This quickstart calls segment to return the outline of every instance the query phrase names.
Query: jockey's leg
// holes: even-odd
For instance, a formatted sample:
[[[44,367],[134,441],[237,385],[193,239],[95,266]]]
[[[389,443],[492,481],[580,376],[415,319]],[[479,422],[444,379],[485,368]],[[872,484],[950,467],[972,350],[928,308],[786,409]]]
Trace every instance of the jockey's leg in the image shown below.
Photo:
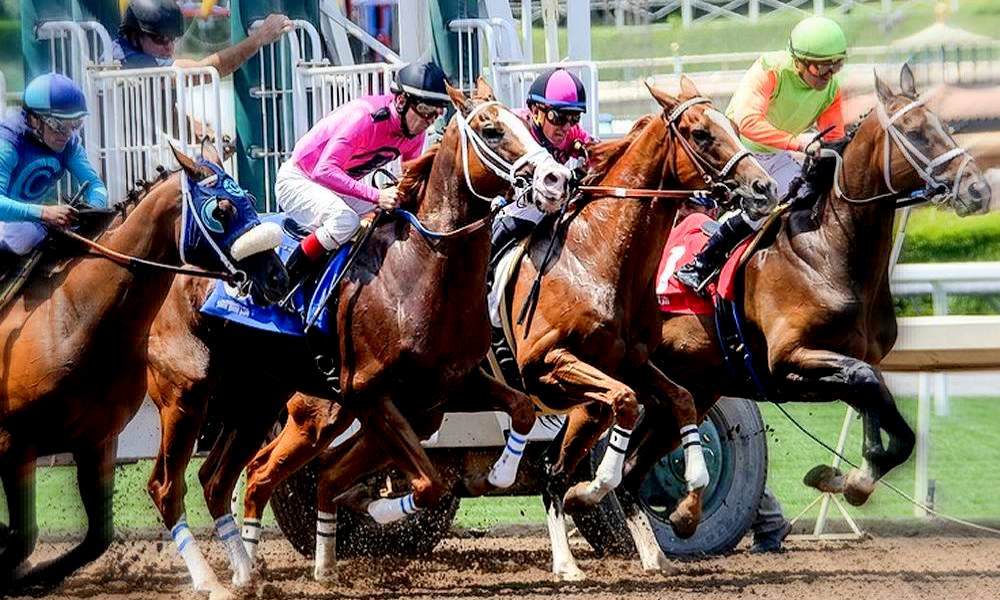
[[[704,248],[687,263],[678,270],[675,276],[678,281],[693,290],[700,292],[704,287],[713,273],[721,267],[724,260],[735,247],[755,231],[763,223],[752,221],[743,213],[739,213],[730,217],[720,225],[716,232],[711,235]]]
[[[302,280],[322,259],[352,238],[360,225],[359,214],[375,208],[372,204],[359,201],[349,201],[309,178],[291,161],[286,161],[279,171],[275,185],[276,199],[282,210],[294,221],[312,231],[299,245],[289,258],[286,265],[292,286]]]

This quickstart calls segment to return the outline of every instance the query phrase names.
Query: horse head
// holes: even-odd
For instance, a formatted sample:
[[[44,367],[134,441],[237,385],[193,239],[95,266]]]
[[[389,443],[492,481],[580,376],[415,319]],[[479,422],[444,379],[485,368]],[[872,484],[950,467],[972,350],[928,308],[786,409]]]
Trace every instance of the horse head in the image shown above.
[[[670,132],[684,151],[680,160],[676,160],[676,177],[682,185],[693,188],[724,186],[739,198],[745,211],[755,220],[771,212],[779,201],[776,183],[743,145],[732,121],[716,108],[708,98],[702,96],[692,81],[683,74],[680,79],[681,93],[677,98],[648,83],[647,88],[662,110]]]
[[[261,223],[256,210],[253,196],[241,187],[221,166],[221,161],[213,146],[206,141],[202,145],[202,158],[192,158],[171,143],[171,148],[181,167],[182,211],[178,246],[183,261],[207,269],[221,269],[229,272],[237,282],[248,288],[255,302],[266,304],[278,301],[287,292],[288,276],[282,263],[274,249],[281,243],[282,233],[279,225]]]
[[[517,115],[497,101],[490,87],[481,76],[471,99],[467,97],[462,91],[449,85],[448,92],[458,112],[455,118],[461,137],[461,152],[466,183],[471,193],[484,199],[492,199],[508,186],[513,186],[515,193],[527,191],[529,182],[534,201],[542,211],[551,213],[560,209],[569,198],[569,183],[571,176],[569,169],[557,162],[533,137],[525,124]]]
[[[935,113],[928,109],[918,95],[913,73],[905,63],[900,74],[901,93],[897,94],[875,74],[875,88],[878,101],[876,111],[884,134],[882,169],[886,185],[890,191],[919,189],[923,185],[932,198],[939,202],[948,201],[959,217],[985,211],[990,201],[990,188],[975,162],[964,148],[959,146]]]

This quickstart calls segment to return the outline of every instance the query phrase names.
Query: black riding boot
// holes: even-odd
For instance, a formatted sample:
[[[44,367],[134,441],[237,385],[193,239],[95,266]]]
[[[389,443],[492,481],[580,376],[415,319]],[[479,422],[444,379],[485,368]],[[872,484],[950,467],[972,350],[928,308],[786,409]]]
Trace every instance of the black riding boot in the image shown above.
[[[512,216],[504,216],[494,221],[492,226],[491,241],[491,263],[512,245],[530,233],[534,228],[536,224],[530,220],[520,218]]]
[[[306,281],[315,272],[317,265],[325,263],[325,259],[329,256],[329,252],[316,259],[313,259],[309,257],[300,244],[292,253],[287,260],[285,265],[289,281],[289,289],[293,289],[300,284]]]
[[[753,232],[753,228],[743,219],[742,215],[734,215],[721,224],[718,229],[709,239],[704,249],[674,275],[683,284],[700,294],[714,273],[722,264],[728,254],[743,240]]]

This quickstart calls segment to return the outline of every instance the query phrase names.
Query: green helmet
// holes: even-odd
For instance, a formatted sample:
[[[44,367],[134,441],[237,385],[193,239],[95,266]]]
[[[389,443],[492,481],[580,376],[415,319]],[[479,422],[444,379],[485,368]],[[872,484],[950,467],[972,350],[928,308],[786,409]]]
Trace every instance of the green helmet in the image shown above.
[[[798,23],[792,31],[789,40],[789,50],[794,57],[809,60],[833,60],[845,58],[847,53],[847,41],[844,32],[836,22],[826,17],[813,16],[805,19]]]

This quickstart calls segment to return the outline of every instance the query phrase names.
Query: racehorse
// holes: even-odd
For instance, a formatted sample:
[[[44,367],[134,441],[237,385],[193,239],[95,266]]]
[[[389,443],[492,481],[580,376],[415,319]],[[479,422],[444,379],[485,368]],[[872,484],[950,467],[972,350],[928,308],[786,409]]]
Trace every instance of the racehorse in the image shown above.
[[[446,490],[415,433],[393,401],[408,407],[433,407],[454,392],[478,398],[483,410],[504,410],[513,416],[512,436],[525,437],[534,422],[529,398],[484,375],[477,367],[488,348],[489,336],[484,294],[489,245],[490,200],[530,186],[544,210],[556,210],[568,197],[569,170],[555,162],[514,114],[493,99],[492,90],[481,80],[473,101],[454,88],[448,89],[457,111],[438,148],[409,164],[399,188],[418,201],[417,224],[398,220],[378,226],[334,296],[340,393],[312,383],[316,378],[313,354],[300,340],[241,328],[224,327],[198,313],[209,284],[195,280],[179,278],[154,325],[149,359],[150,393],[160,410],[162,430],[161,448],[148,488],[166,524],[175,531],[188,529],[183,516],[184,474],[206,407],[217,412],[224,429],[199,473],[208,506],[229,556],[237,588],[252,583],[252,559],[240,540],[228,503],[240,472],[258,450],[289,398],[299,389],[349,408],[376,446],[358,459],[352,455],[350,469],[363,469],[389,455],[413,479],[411,496],[372,501],[369,511],[386,517],[399,507],[408,512],[435,504]],[[196,588],[220,596],[227,594],[191,539],[182,551]],[[502,476],[476,478],[469,486],[482,490],[512,484],[517,462],[505,453],[491,472]],[[259,513],[250,513],[244,518],[244,536],[253,551],[260,536]],[[318,555],[317,577],[326,578],[333,575],[332,549],[327,560]],[[320,510],[320,530],[329,525],[331,506]],[[298,466],[282,457],[275,457],[281,468]]]
[[[170,270],[138,264],[138,260],[155,261],[162,267],[186,261],[208,270],[225,268],[249,274],[253,294],[262,301],[276,300],[284,294],[288,279],[273,247],[280,241],[268,227],[261,228],[248,196],[216,165],[220,162],[209,144],[202,147],[206,160],[196,161],[173,148],[182,170],[164,178],[136,196],[127,217],[119,220],[97,240],[117,261],[91,255],[55,258],[40,266],[20,297],[0,312],[0,469],[11,523],[4,527],[0,552],[0,576],[11,590],[55,584],[83,565],[99,557],[110,545],[113,534],[112,497],[117,436],[138,410],[146,391],[144,370],[149,329],[175,276]],[[83,541],[62,556],[31,569],[17,568],[32,554],[37,538],[35,507],[35,459],[58,453],[72,453],[77,467],[79,491],[89,524]]]
[[[744,338],[756,360],[765,390],[754,389],[745,378],[727,370],[713,315],[663,314],[660,347],[654,352],[654,363],[694,395],[700,420],[721,395],[813,402],[844,401],[858,411],[864,420],[863,465],[845,477],[827,465],[812,469],[806,480],[823,491],[841,493],[854,505],[862,505],[872,493],[875,481],[906,460],[914,445],[914,434],[897,407],[877,365],[896,343],[897,324],[888,280],[896,201],[937,195],[962,216],[983,210],[989,203],[989,189],[968,153],[957,146],[938,118],[918,98],[912,72],[905,66],[900,75],[902,94],[896,94],[876,76],[877,106],[853,127],[832,172],[826,171],[828,189],[814,205],[794,206],[782,215],[773,236],[767,236],[746,261],[741,284],[735,293],[745,315]],[[630,448],[620,500],[627,513],[635,512],[639,486],[654,463],[672,447],[663,428],[666,412],[650,404]],[[885,432],[889,444],[884,447],[881,432]]]

